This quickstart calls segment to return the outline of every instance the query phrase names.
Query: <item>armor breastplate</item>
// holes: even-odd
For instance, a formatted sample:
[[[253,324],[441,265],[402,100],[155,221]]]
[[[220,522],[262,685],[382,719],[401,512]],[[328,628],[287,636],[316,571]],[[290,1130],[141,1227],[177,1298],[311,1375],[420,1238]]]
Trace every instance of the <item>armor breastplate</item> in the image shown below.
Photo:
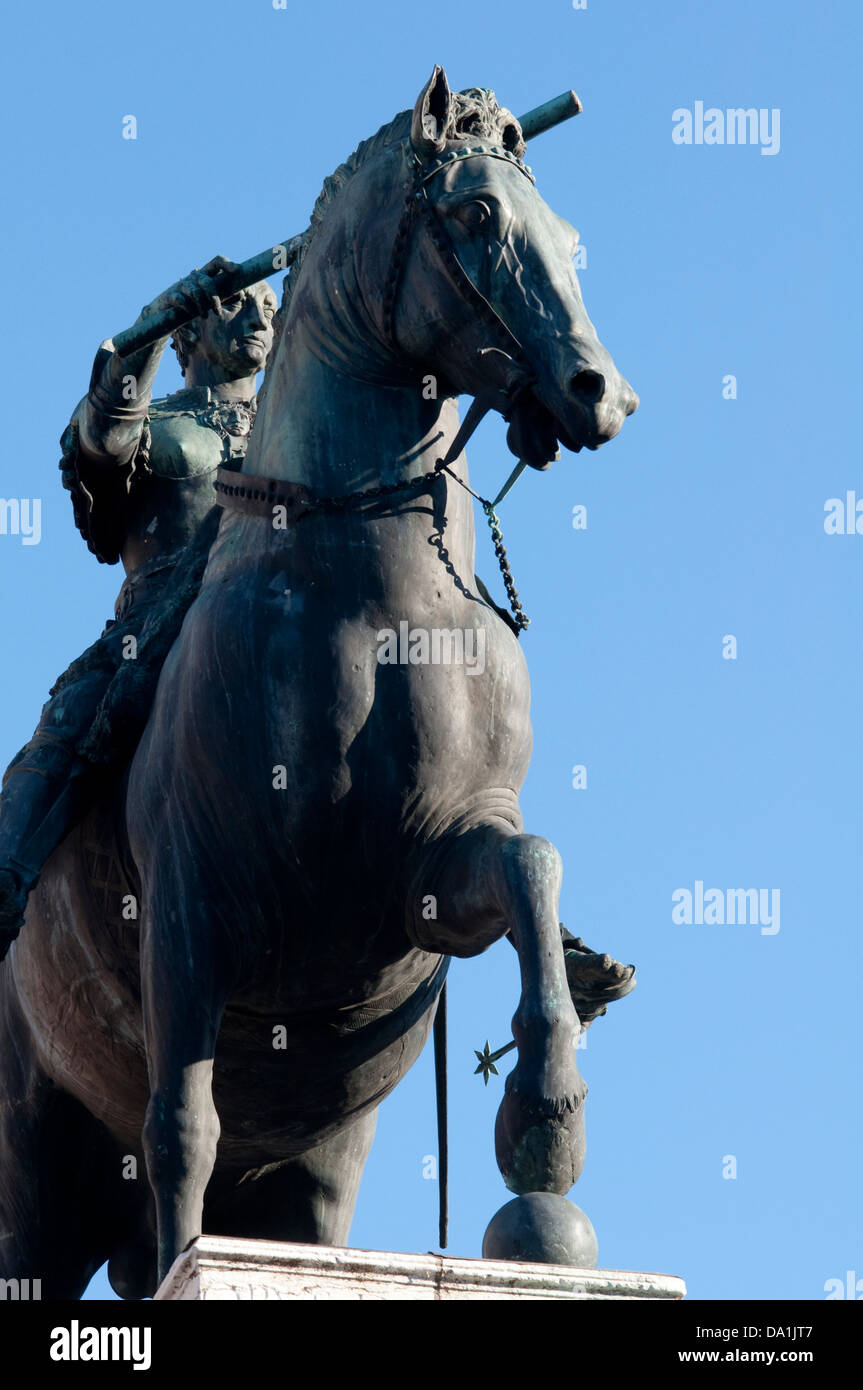
[[[152,403],[149,417],[150,441],[147,460],[150,471],[158,476],[180,480],[211,472],[221,465],[226,466],[244,457],[254,416],[254,404],[215,401],[207,388],[194,388]]]
[[[103,562],[114,563],[121,558],[128,573],[157,556],[170,554],[187,544],[214,502],[213,482],[218,466],[241,468],[255,412],[255,402],[225,402],[213,398],[209,388],[190,388],[152,402],[134,462],[127,468],[113,472],[90,468],[79,451],[75,418],[63,438],[63,478],[73,497],[76,522],[90,549]]]

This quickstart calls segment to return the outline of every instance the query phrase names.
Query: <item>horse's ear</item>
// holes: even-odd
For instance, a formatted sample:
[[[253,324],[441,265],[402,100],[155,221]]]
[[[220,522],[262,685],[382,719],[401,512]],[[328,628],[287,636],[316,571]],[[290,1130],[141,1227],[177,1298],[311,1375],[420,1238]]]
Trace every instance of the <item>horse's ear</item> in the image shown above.
[[[413,113],[411,129],[411,143],[417,154],[424,158],[441,152],[445,144],[452,106],[452,97],[445,72],[440,65],[436,65],[430,79],[418,97]]]

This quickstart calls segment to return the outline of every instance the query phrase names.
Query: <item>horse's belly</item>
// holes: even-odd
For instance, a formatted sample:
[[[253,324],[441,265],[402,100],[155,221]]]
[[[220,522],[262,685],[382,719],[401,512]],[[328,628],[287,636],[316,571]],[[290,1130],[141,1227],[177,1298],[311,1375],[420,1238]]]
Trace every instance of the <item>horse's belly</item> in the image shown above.
[[[331,956],[329,972],[307,956],[299,998],[321,998],[334,986],[334,1008],[311,1010],[289,1003],[290,985],[270,969],[265,988],[230,999],[226,1008],[217,1046],[213,1088],[222,1128],[219,1164],[228,1167],[249,1166],[307,1151],[381,1101],[414,1062],[429,1033],[438,983],[438,958],[410,950],[394,971],[366,974],[363,992],[372,1003],[350,1009],[350,969],[334,982]],[[32,899],[25,928],[13,951],[16,993],[42,1071],[97,1118],[134,1154],[141,1155],[141,1133],[150,1094],[143,1034],[136,921],[123,928],[112,897],[113,871],[94,883],[87,843],[96,839],[92,818],[54,854]],[[98,836],[104,862],[111,860],[110,841]],[[305,939],[312,938],[311,923],[303,923]],[[117,890],[129,887],[117,879]]]
[[[261,1154],[278,1159],[307,1151],[378,1105],[413,1065],[429,1036],[442,976],[439,958],[424,957],[414,971],[419,980],[400,1003],[391,996],[392,1005],[377,1011],[374,1006],[354,1010],[347,1023],[330,1012],[293,1018],[272,1008],[252,1014],[234,1006],[228,1007],[220,1035],[214,1081],[214,1096],[220,1120],[220,1159],[226,1166],[241,1167],[262,1161]]]

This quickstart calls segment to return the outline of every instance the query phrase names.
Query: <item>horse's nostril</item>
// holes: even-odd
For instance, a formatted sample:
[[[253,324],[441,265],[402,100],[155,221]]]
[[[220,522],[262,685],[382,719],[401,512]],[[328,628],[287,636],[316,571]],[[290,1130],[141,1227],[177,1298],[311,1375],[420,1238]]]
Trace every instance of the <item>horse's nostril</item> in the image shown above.
[[[583,369],[576,373],[570,381],[570,390],[577,398],[586,403],[594,403],[599,401],[604,394],[606,384],[604,376],[599,372],[588,369]]]

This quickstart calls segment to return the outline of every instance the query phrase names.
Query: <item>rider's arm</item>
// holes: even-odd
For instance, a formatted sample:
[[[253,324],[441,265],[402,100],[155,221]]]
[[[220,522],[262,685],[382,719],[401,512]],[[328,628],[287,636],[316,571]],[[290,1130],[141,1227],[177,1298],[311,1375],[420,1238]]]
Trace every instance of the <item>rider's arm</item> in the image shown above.
[[[153,385],[160,360],[168,339],[163,338],[147,348],[122,359],[115,351],[110,339],[103,342],[96,356],[89,391],[78,412],[80,450],[88,463],[105,467],[123,467],[133,460],[138,449],[149,408]]]
[[[121,468],[133,462],[139,447],[148,413],[156,372],[169,337],[162,337],[151,345],[124,357],[117,355],[110,339],[103,341],[95,360],[88,394],[78,414],[79,446],[84,459],[96,467]],[[234,264],[217,255],[201,270],[196,270],[160,295],[142,310],[138,323],[165,309],[181,307],[189,318],[204,314],[219,303],[214,275]]]

